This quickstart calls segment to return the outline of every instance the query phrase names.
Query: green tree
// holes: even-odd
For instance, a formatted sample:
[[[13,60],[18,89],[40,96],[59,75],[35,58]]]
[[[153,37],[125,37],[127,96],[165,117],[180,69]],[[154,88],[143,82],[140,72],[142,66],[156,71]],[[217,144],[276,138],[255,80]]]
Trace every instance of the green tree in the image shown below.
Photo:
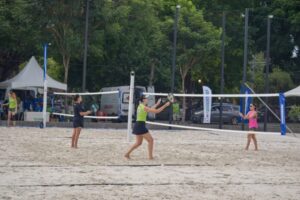
[[[92,7],[93,17],[91,24],[90,46],[89,63],[90,63],[88,71],[94,73],[89,73],[90,88],[97,82],[100,86],[122,84],[128,84],[129,72],[133,69],[136,73],[136,81],[138,85],[143,85],[154,84],[156,80],[155,72],[160,73],[162,72],[156,68],[163,66],[163,59],[168,40],[166,35],[161,30],[162,24],[156,14],[157,1],[128,0],[119,2],[112,1],[94,2]],[[118,73],[118,80],[114,77]],[[99,83],[98,79],[102,79],[102,83]],[[162,81],[157,83],[163,85]]]
[[[264,0],[254,1],[250,0],[246,0],[242,2],[235,0],[231,1],[213,0],[194,0],[196,7],[204,10],[204,16],[206,20],[210,21],[216,26],[221,27],[221,13],[225,10],[227,14],[226,27],[227,43],[225,49],[225,91],[230,92],[235,90],[239,91],[239,87],[242,77],[243,53],[244,20],[240,15],[245,12],[245,8],[250,8],[249,17],[249,53],[248,55],[249,61],[256,52],[265,52],[266,48],[267,22],[267,16],[271,14],[275,16],[272,20],[271,39],[271,61],[273,66],[280,66],[281,69],[291,74],[293,80],[296,84],[300,84],[300,73],[299,68],[300,56],[292,57],[292,53],[296,46],[299,46],[300,31],[299,14],[299,1],[295,0],[288,1],[286,0],[276,0],[272,1]],[[250,80],[248,75],[247,79]]]
[[[265,89],[265,75],[264,71],[265,65],[265,61],[263,53],[259,53],[254,56],[255,58],[256,59],[251,61],[252,67],[252,69],[248,70],[248,77],[252,77],[248,84],[254,89],[256,93],[264,93]],[[283,71],[280,66],[275,66],[269,75],[269,84],[270,88],[269,92],[272,93],[285,92],[293,88],[294,86],[291,76],[288,72]]]
[[[222,14],[224,10],[226,14],[226,25],[225,60],[225,75],[224,73],[225,82],[224,80],[225,85],[224,92],[227,93],[239,93],[242,80],[243,61],[244,45],[243,43],[244,39],[244,19],[241,14],[245,12],[245,8],[252,8],[256,6],[256,1],[250,0],[244,0],[241,4],[241,1],[237,0],[228,1],[218,0],[193,0],[197,8],[202,9],[204,15],[204,19],[213,23],[213,25],[222,28]],[[220,92],[220,80],[213,82],[206,80],[213,89],[213,91]],[[252,51],[253,42],[251,37],[249,37],[249,55]],[[217,70],[215,76],[220,76],[220,70]],[[253,31],[250,24],[249,32]],[[252,15],[250,10],[250,20]]]
[[[295,84],[300,84],[299,66],[300,62],[295,50],[293,55],[293,49],[299,45],[299,1],[295,0],[254,1],[250,0],[243,1],[201,0],[126,0],[120,1],[106,0],[90,1],[89,47],[88,52],[87,87],[91,92],[105,86],[129,84],[129,70],[136,71],[137,85],[155,85],[156,91],[168,91],[170,87],[171,58],[173,35],[174,13],[176,4],[181,4],[178,36],[177,63],[177,68],[175,80],[175,88],[180,88],[191,92],[191,82],[200,78],[215,91],[219,91],[220,79],[220,32],[222,12],[226,10],[225,85],[225,93],[238,93],[242,78],[244,24],[244,20],[241,16],[246,7],[250,8],[249,27],[249,59],[258,52],[264,52],[266,48],[266,23],[267,15],[273,14],[271,36],[271,68],[275,72],[277,68],[281,70],[276,77],[281,73],[288,72]],[[42,46],[43,42],[52,42],[48,54],[57,64],[56,73],[64,71],[63,78],[70,88],[81,87],[82,59],[85,18],[85,0],[8,0],[0,2],[0,80],[7,79],[17,72],[18,66],[29,59],[32,55],[41,56],[43,51]],[[264,92],[264,77],[262,71],[260,76],[255,72],[255,87],[260,91]],[[246,78],[251,81],[251,72]],[[262,53],[262,62],[265,59]],[[250,69],[251,63],[246,66]],[[270,82],[272,77],[270,73]]]
[[[254,55],[252,60],[250,62],[251,66],[252,67],[248,68],[247,75],[249,81],[246,82],[252,87],[256,93],[264,93],[265,89],[265,74],[264,76],[265,61],[264,54],[261,52]]]
[[[42,52],[41,48],[37,45],[40,37],[40,32],[38,28],[34,18],[31,14],[31,7],[32,5],[29,0],[13,0],[9,1],[0,1],[0,39],[1,43],[0,48],[0,80],[4,80],[9,78],[18,72],[18,66],[24,61],[29,59],[33,54],[38,54],[40,50]]]
[[[35,16],[39,16],[38,20],[42,27],[46,33],[44,34],[50,33],[54,41],[54,45],[50,47],[58,50],[61,57],[63,68],[64,66],[64,82],[68,84],[68,78],[71,58],[79,58],[81,55],[83,45],[83,28],[84,4],[83,0],[57,0],[55,1],[49,0],[47,1],[36,1],[33,7],[37,10],[34,12]]]
[[[265,51],[266,47],[266,40],[267,18],[268,15],[272,15],[274,16],[271,22],[271,44],[270,53],[271,61],[274,66],[279,66],[281,69],[290,73],[296,84],[300,84],[300,73],[299,68],[300,60],[299,53],[298,56],[293,56],[293,52],[296,46],[300,47],[299,46],[300,42],[300,14],[299,10],[300,2],[296,0],[276,0],[272,1],[261,1],[263,6],[259,6],[253,10],[253,15],[252,24],[256,26],[256,30],[251,36],[256,42],[256,51]]]
[[[293,88],[294,86],[292,79],[290,74],[282,70],[278,67],[274,68],[272,73],[270,75],[270,92],[273,93],[281,92],[285,92]]]
[[[195,6],[190,0],[183,0],[178,2],[181,4],[178,37],[177,62],[180,69],[181,81],[181,88],[183,93],[185,93],[185,85],[186,77],[190,71],[194,72],[201,73],[201,76],[208,77],[213,76],[212,80],[216,77],[215,74],[216,69],[219,65],[220,45],[220,35],[221,31],[217,28],[213,26],[210,22],[205,21],[201,10],[197,10]],[[183,98],[183,116],[185,116],[186,102],[185,98]],[[183,117],[183,121],[186,119]]]

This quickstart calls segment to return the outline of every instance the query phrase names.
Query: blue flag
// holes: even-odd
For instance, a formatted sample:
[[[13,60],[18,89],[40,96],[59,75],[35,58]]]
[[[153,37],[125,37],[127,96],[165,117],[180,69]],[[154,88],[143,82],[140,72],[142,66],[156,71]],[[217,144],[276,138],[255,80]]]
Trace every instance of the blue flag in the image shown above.
[[[252,103],[252,97],[241,97],[240,100],[240,112],[244,114],[245,115],[249,112],[250,108],[250,104]],[[252,93],[250,89],[248,87],[244,86],[242,86],[241,89],[241,94],[250,94]],[[244,123],[248,123],[248,120],[244,120]],[[243,104],[243,99],[245,99],[244,103]],[[242,121],[242,118],[240,118],[240,121]]]
[[[286,127],[285,112],[285,97],[283,93],[279,93],[279,99],[280,109],[281,125],[280,123],[281,131],[281,135],[286,135]]]

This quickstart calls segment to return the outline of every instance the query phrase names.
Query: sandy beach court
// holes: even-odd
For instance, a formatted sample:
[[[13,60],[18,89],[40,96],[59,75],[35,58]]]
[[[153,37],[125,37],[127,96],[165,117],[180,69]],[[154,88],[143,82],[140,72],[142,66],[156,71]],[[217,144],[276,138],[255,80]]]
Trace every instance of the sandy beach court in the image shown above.
[[[84,129],[79,140],[79,149],[70,148],[72,129],[60,128],[49,128],[45,129],[18,127],[12,128],[0,127],[0,199],[120,199],[247,199],[251,200],[264,199],[300,199],[300,138],[289,136],[257,135],[259,151],[255,151],[252,143],[249,151],[245,151],[246,135],[242,134],[181,130],[157,130],[151,131],[155,141],[154,152],[155,160],[147,160],[147,144],[145,140],[141,147],[132,154],[132,160],[128,161],[122,157],[130,145],[126,140],[126,130],[104,129]]]

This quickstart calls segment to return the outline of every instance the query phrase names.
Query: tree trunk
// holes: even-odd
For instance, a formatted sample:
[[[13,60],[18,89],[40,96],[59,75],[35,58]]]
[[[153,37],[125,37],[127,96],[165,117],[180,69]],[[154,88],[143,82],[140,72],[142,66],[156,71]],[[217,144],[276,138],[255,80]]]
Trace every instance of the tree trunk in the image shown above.
[[[187,98],[183,97],[182,102],[182,122],[185,122],[186,112],[186,99]],[[185,80],[186,74],[183,74],[182,77],[182,92],[184,95],[185,91]]]
[[[197,61],[197,59],[193,57],[192,57],[186,65],[182,65],[180,68],[180,70],[182,81],[182,93],[185,94],[185,80],[188,73],[196,63]],[[187,98],[183,97],[182,108],[183,112],[182,110],[182,122],[185,122],[186,114],[186,99]]]
[[[65,71],[64,78],[64,83],[67,84],[68,80],[69,66],[70,58],[71,57],[67,55],[63,55],[63,63]],[[68,101],[67,95],[66,97],[65,95],[64,105],[65,109],[65,113],[68,113],[69,112],[68,105],[70,105]]]
[[[149,79],[149,86],[153,86],[155,71],[155,62],[153,62],[155,61],[151,62],[151,67]]]
[[[67,84],[68,80],[69,66],[70,58],[71,57],[67,55],[63,55],[63,63],[65,71],[64,78],[64,83]]]

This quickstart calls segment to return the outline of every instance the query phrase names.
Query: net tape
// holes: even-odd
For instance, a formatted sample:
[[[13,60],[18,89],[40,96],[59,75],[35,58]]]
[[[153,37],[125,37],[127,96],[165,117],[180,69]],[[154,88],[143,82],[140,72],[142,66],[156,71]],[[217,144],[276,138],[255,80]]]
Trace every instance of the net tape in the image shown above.
[[[206,94],[184,94],[176,93],[178,94],[173,94],[174,97],[277,97],[280,95],[276,93],[262,94],[210,94],[212,95]],[[169,93],[151,93],[145,92],[142,94],[146,95],[155,96],[164,96],[168,97]]]
[[[274,93],[256,94],[258,93],[250,94],[190,94],[178,93],[176,94],[171,94],[175,97],[206,97],[229,98],[229,97],[234,98],[243,97],[241,98],[254,97],[259,97],[257,98],[264,97],[279,97],[279,95],[278,93]],[[243,132],[250,133],[247,131],[227,130],[221,129],[215,129],[207,128],[195,127],[187,126],[175,125],[160,123],[152,122],[148,122],[149,124],[165,126],[172,127],[188,129],[201,130],[213,131],[230,132],[228,131],[235,132],[239,132],[239,133]],[[145,92],[142,94],[153,96],[162,96],[169,97],[170,93],[153,93]],[[261,134],[270,134],[281,135],[281,133],[279,132],[261,132],[257,131],[254,133]],[[292,133],[293,133],[291,130],[289,131]]]
[[[108,91],[104,92],[92,92],[76,93],[66,93],[58,92],[54,92],[55,95],[60,95],[69,96],[67,95],[71,96],[78,95],[83,95],[81,96],[86,95],[96,95],[111,94],[117,94],[120,92],[118,91]]]
[[[97,119],[117,119],[120,117],[118,116],[84,116],[84,118]],[[56,115],[70,117],[75,117],[73,116],[75,115],[71,114],[58,113],[55,112],[51,114]]]
[[[92,92],[76,93],[68,93],[58,92],[54,92],[55,95],[59,95],[70,96],[79,95],[83,96],[92,95],[96,95],[113,94],[117,94],[120,92],[118,91],[106,91],[104,92]],[[118,116],[84,116],[84,118],[97,119],[117,119],[120,117]],[[53,112],[55,113],[51,113],[54,115],[70,117],[74,117],[74,115],[70,114],[61,113]]]

